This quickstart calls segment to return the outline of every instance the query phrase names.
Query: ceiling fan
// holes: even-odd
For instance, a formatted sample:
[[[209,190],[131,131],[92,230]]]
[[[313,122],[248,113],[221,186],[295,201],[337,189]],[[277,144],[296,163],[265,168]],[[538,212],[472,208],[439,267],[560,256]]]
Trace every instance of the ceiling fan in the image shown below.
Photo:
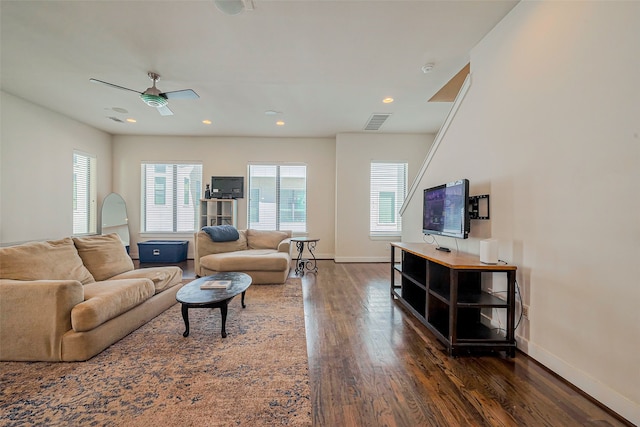
[[[163,92],[156,88],[156,82],[161,78],[158,74],[153,72],[149,72],[148,75],[153,82],[152,87],[148,88],[143,92],[142,92],[92,78],[90,80],[91,82],[104,84],[111,87],[123,90],[131,91],[140,94],[140,98],[148,105],[157,109],[160,114],[164,116],[174,115],[173,113],[168,107],[168,99],[196,99],[200,97],[196,92],[191,89],[186,89],[177,91]]]

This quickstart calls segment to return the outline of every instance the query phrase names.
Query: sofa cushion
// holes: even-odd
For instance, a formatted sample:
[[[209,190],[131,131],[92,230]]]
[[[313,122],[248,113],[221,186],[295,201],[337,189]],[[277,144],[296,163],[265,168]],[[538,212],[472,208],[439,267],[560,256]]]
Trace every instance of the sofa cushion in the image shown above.
[[[211,254],[228,252],[239,251],[247,249],[247,245],[246,230],[238,230],[239,234],[238,240],[225,242],[216,242],[212,241],[208,234],[201,230],[196,234],[197,244],[197,250],[200,254],[204,253]]]
[[[96,281],[101,281],[109,279],[118,274],[135,269],[132,260],[127,253],[125,248],[118,234],[112,233],[107,235],[99,235],[84,237],[74,237],[73,241],[84,264],[94,277]]]
[[[201,265],[209,270],[218,271],[283,271],[288,270],[290,262],[290,258],[289,254],[271,249],[252,249],[250,250],[213,254],[207,255],[200,259]]]
[[[208,234],[212,241],[216,242],[220,242],[235,241],[239,239],[239,235],[238,231],[234,226],[228,225],[221,225],[217,226],[206,226],[201,229]]]
[[[281,231],[273,231],[261,230],[247,229],[247,244],[250,249],[277,249],[280,242],[291,236],[287,232]]]
[[[59,240],[28,243],[10,247],[0,248],[0,273],[2,278],[18,280],[77,280],[84,284],[95,282],[94,278],[88,269],[83,265],[83,261],[79,255],[71,238],[66,238]]]
[[[89,331],[109,320],[114,318],[140,304],[154,295],[155,289],[150,279],[128,279],[124,280],[111,280],[84,285],[85,301],[76,305],[71,311],[71,324],[74,331],[78,332]]]
[[[129,271],[116,275],[109,280],[129,279],[134,278],[146,278],[152,280],[155,290],[155,295],[182,282],[182,269],[176,266],[165,266],[161,267],[143,268]]]

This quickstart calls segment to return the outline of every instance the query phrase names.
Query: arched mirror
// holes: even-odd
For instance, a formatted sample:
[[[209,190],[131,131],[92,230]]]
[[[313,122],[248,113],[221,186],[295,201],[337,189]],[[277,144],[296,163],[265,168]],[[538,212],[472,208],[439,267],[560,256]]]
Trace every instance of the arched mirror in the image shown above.
[[[104,200],[102,206],[102,234],[117,233],[128,250],[130,242],[128,223],[128,218],[126,208],[126,204],[123,198],[118,193],[110,193]]]

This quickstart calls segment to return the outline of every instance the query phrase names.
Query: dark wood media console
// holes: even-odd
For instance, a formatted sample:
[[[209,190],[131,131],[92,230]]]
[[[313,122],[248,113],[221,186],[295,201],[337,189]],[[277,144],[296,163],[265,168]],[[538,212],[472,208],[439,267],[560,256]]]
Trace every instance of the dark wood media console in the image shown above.
[[[515,357],[515,279],[517,266],[502,264],[493,265],[480,263],[478,256],[462,253],[437,251],[433,245],[418,243],[391,243],[391,295],[426,326],[447,348],[450,355],[457,355],[464,351],[483,349],[505,351],[509,357]],[[507,277],[506,299],[502,299],[482,290],[482,274],[505,273]],[[506,330],[500,330],[491,325],[487,317],[483,316],[482,311],[503,311],[506,318]],[[395,258],[396,247],[400,250],[401,259],[398,263]]]

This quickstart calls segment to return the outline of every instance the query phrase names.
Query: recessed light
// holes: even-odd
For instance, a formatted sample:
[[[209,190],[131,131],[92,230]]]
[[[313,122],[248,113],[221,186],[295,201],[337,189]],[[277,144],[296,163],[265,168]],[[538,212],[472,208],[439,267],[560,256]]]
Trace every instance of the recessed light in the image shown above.
[[[276,122],[276,125],[280,126],[284,126],[285,124],[285,122],[281,120],[280,120]]]
[[[137,121],[136,119],[132,118],[127,118],[126,121],[130,123],[136,123]]]
[[[211,125],[212,123],[212,121],[207,119],[203,120],[202,119],[202,123],[207,125]]]
[[[390,97],[389,97],[382,99],[382,102],[387,104],[390,103],[394,102],[394,99]]]

